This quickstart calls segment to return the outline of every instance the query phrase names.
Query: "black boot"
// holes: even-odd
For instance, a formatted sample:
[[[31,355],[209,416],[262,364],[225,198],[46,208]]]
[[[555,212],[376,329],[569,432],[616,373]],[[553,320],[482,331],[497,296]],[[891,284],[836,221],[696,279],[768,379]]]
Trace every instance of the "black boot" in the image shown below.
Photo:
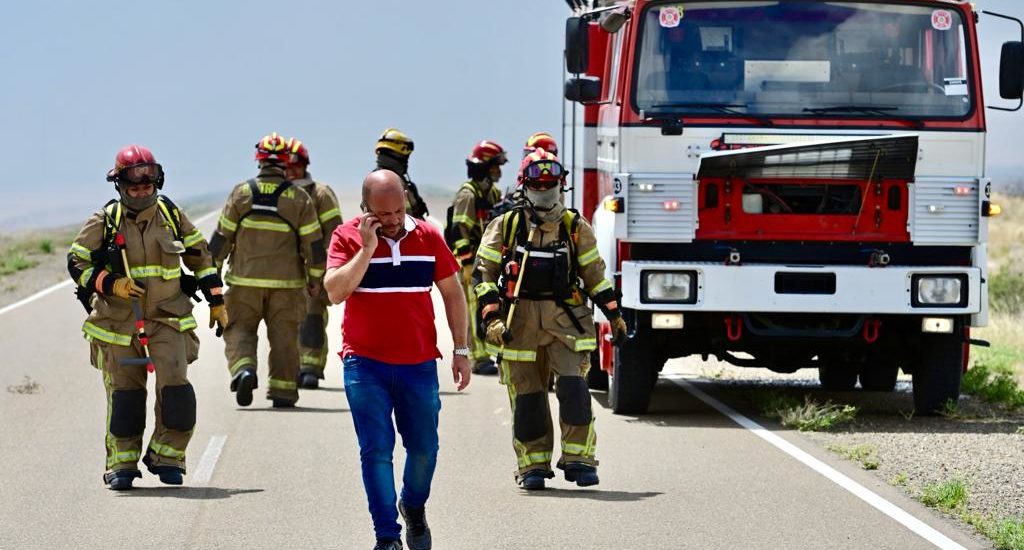
[[[545,489],[545,479],[554,475],[539,469],[535,469],[526,472],[519,477],[519,482],[523,489],[532,491]]]
[[[184,469],[179,467],[166,465],[153,465],[151,457],[148,453],[141,459],[150,473],[158,476],[161,482],[168,485],[182,485],[183,481]]]
[[[255,369],[251,368],[245,368],[238,372],[231,382],[231,390],[236,393],[236,403],[240,406],[247,406],[252,403],[253,395],[253,391],[257,386],[257,377]]]
[[[400,501],[398,504],[398,508],[406,524],[406,540],[409,550],[431,550],[432,544],[431,533],[425,515],[425,507],[415,508],[408,508]]]
[[[489,359],[479,361],[474,364],[473,371],[474,373],[484,375],[495,375],[498,371],[497,367],[493,361]]]
[[[300,388],[307,389],[317,389],[319,386],[319,376],[313,372],[302,372],[299,376],[298,385]]]
[[[132,489],[133,478],[141,478],[141,472],[133,469],[125,469],[109,472],[104,474],[103,479],[110,490],[119,491],[124,491]]]
[[[294,401],[291,401],[279,398],[271,398],[272,403],[272,407],[276,409],[295,408],[296,405]]]
[[[563,468],[566,481],[575,482],[578,486],[583,487],[597,485],[599,480],[595,467],[587,464],[576,462],[570,462],[565,464]]]
[[[390,539],[378,539],[373,549],[374,550],[403,550],[402,544],[400,540]]]

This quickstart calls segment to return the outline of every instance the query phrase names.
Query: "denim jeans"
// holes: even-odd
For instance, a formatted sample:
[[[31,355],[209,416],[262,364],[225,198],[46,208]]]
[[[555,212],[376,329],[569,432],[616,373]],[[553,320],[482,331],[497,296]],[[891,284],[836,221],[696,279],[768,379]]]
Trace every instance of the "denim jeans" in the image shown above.
[[[395,444],[395,426],[401,436],[406,455],[401,499],[407,507],[423,507],[428,499],[438,451],[438,424],[440,404],[436,360],[431,360],[420,364],[394,365],[350,354],[343,360],[345,389],[360,448],[362,477],[377,538],[400,538],[401,527],[397,521],[396,492],[392,457]]]

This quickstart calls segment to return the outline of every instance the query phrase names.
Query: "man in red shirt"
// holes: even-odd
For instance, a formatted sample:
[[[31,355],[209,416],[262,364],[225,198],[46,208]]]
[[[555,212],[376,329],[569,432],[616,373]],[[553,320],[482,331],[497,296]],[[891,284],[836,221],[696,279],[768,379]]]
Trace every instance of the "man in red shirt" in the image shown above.
[[[411,550],[431,549],[431,535],[425,517],[425,508],[436,463],[440,404],[436,360],[442,356],[437,349],[431,289],[436,284],[442,297],[454,345],[452,373],[459,392],[469,384],[470,374],[466,304],[458,274],[460,268],[439,231],[429,224],[406,215],[406,191],[398,174],[384,169],[370,173],[362,184],[363,215],[337,227],[331,238],[324,287],[334,305],[346,301],[342,326],[345,388],[360,447],[363,480],[377,540],[375,550],[401,550],[399,510],[407,526],[406,542]],[[396,427],[407,453],[401,498],[397,507],[392,459]]]

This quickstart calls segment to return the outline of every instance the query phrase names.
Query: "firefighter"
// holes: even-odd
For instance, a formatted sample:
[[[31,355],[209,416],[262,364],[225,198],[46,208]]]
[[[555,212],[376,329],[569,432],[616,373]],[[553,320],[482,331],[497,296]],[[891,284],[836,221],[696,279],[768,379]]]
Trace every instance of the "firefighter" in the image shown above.
[[[497,184],[501,177],[501,166],[507,162],[506,152],[500,145],[492,141],[485,140],[475,145],[466,161],[469,180],[461,185],[449,210],[445,235],[449,245],[462,267],[461,278],[466,295],[470,314],[470,328],[469,339],[474,373],[490,375],[497,374],[497,369],[482,341],[476,334],[476,298],[473,290],[472,275],[476,252],[485,228],[490,219],[492,208],[502,199]]]
[[[407,193],[407,213],[418,219],[426,220],[429,213],[425,202],[419,193],[417,187],[408,174],[408,166],[409,158],[414,149],[414,143],[407,135],[395,128],[387,128],[378,140],[375,149],[377,169],[388,169],[400,175],[403,180]]]
[[[558,146],[556,140],[549,133],[543,132],[536,132],[530,136],[527,140],[523,150],[523,157],[524,157],[534,152],[537,147],[541,148],[554,155],[558,156]]]
[[[583,487],[598,484],[595,451],[596,440],[590,397],[585,378],[590,365],[589,353],[597,347],[590,298],[609,320],[616,342],[624,339],[626,330],[611,283],[604,277],[605,265],[598,253],[593,229],[578,213],[563,206],[564,169],[556,156],[540,148],[523,158],[517,183],[521,188],[523,200],[516,208],[491,222],[484,234],[477,255],[475,289],[488,349],[498,356],[502,383],[507,386],[513,417],[513,442],[518,461],[517,480],[527,490],[544,489],[545,479],[554,477],[551,467],[553,436],[547,393],[549,373],[555,373],[561,432],[561,456],[557,464],[567,480]]]
[[[106,176],[121,196],[91,216],[72,243],[68,256],[69,273],[78,285],[78,295],[89,314],[83,326],[93,366],[102,371],[107,400],[106,459],[105,483],[113,490],[131,490],[133,479],[142,476],[137,466],[139,459],[165,484],[182,485],[185,472],[185,451],[194,430],[196,411],[195,392],[187,377],[187,366],[198,358],[198,341],[190,297],[199,287],[209,304],[211,325],[228,326],[220,278],[201,233],[167,197],[158,194],[164,184],[164,171],[148,148],[131,144],[117,152],[114,166]],[[155,371],[156,389],[154,430],[144,456],[142,442],[146,425],[147,371]],[[182,273],[182,263],[195,275]]]
[[[230,257],[230,269],[225,277],[228,288],[224,298],[233,322],[224,330],[225,352],[231,377],[230,388],[240,406],[251,405],[253,391],[257,386],[257,327],[262,320],[266,325],[270,348],[267,396],[274,408],[291,408],[298,399],[297,380],[299,372],[299,328],[305,315],[305,296],[315,298],[319,295],[326,257],[320,225],[313,202],[302,188],[286,180],[285,172],[291,157],[286,141],[275,132],[262,138],[256,145],[255,159],[260,167],[258,176],[235,186],[228,198],[210,243],[211,252],[219,267]]]
[[[324,291],[318,297],[306,296],[306,315],[299,332],[300,370],[298,382],[300,388],[314,389],[319,387],[319,380],[323,379],[328,353],[328,343],[326,331],[329,301]],[[290,155],[289,164],[286,170],[286,179],[304,190],[312,199],[321,228],[324,243],[328,243],[335,228],[343,222],[337,197],[334,192],[328,185],[314,181],[308,170],[310,159],[307,147],[298,138],[291,138],[287,144]]]

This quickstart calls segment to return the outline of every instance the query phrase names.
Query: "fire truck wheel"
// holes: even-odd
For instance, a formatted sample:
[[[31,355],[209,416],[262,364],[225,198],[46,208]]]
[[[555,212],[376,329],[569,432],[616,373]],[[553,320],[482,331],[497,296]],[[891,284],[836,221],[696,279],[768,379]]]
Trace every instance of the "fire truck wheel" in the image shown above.
[[[832,391],[848,391],[853,389],[856,385],[858,374],[857,370],[846,364],[842,363],[825,360],[825,364],[818,368],[819,380],[824,389]]]
[[[899,372],[899,368],[896,364],[876,363],[869,362],[863,366],[863,370],[859,374],[860,385],[863,390],[877,392],[890,392],[895,389],[897,378]]]
[[[634,336],[621,345],[614,348],[614,357],[613,372],[610,378],[608,401],[615,414],[642,414],[647,412],[654,384],[651,382],[656,380],[660,365],[655,364],[656,358],[651,346],[638,336]]]
[[[913,375],[913,393],[916,415],[938,415],[947,407],[948,402],[956,403],[959,399],[963,360],[963,336],[956,335],[930,335],[922,336],[917,362]]]
[[[587,374],[587,385],[591,390],[607,391],[609,386],[609,377],[607,373],[601,369],[600,353],[597,349],[590,353],[591,366]]]

